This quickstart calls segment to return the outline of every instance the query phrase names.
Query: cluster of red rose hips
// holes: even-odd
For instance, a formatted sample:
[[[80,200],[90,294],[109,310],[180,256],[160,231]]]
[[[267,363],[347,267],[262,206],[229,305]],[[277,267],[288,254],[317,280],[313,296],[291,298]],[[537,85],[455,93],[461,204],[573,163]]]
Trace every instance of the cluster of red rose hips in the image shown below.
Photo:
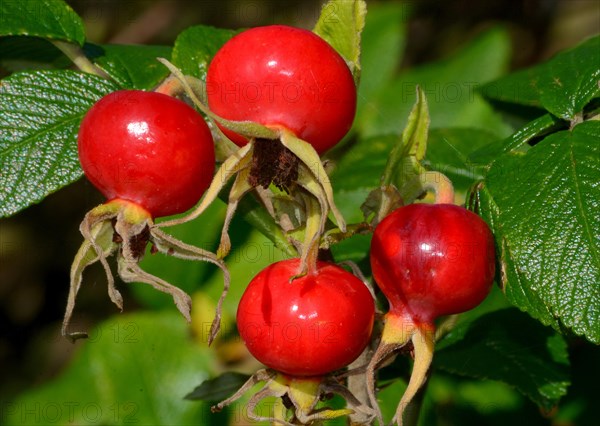
[[[356,105],[356,85],[346,62],[330,45],[310,31],[283,26],[254,27],[235,36],[220,49],[209,66],[206,82],[193,81],[171,67],[174,76],[154,92],[127,90],[111,93],[93,106],[83,120],[78,137],[80,161],[86,176],[109,200],[89,212],[80,227],[85,239],[72,267],[71,286],[63,333],[75,339],[83,335],[67,331],[84,268],[98,260],[107,271],[110,298],[121,308],[123,299],[115,287],[106,257],[116,254],[120,278],[127,282],[144,282],[172,295],[180,311],[189,321],[190,297],[176,287],[141,270],[138,264],[149,244],[152,250],[184,258],[210,261],[224,269],[226,290],[229,276],[223,259],[231,249],[226,229],[240,197],[253,190],[286,232],[300,229],[302,238],[291,239],[300,257],[273,263],[252,279],[239,302],[237,318],[238,331],[252,354],[268,368],[257,372],[239,392],[214,408],[223,408],[260,380],[267,383],[247,404],[251,418],[261,419],[253,409],[264,396],[278,396],[291,413],[288,417],[276,414],[268,419],[283,424],[305,424],[315,420],[359,413],[367,425],[376,418],[383,424],[376,401],[375,370],[405,344],[412,342],[415,356],[414,372],[394,419],[401,424],[403,408],[423,383],[433,355],[436,317],[470,310],[487,296],[494,274],[493,239],[487,226],[477,215],[452,204],[413,204],[395,209],[374,230],[370,255],[374,280],[390,303],[378,347],[362,368],[370,398],[360,402],[342,383],[351,371],[339,373],[370,347],[375,319],[375,296],[361,279],[335,264],[318,260],[319,244],[330,212],[341,230],[346,226],[333,201],[332,190],[318,156],[339,142],[352,126]],[[216,254],[185,244],[162,231],[165,227],[198,217],[231,177],[235,176],[220,246]],[[297,206],[299,224],[278,214],[273,207],[274,194]],[[316,407],[322,395],[339,392],[346,400],[349,408],[336,410]],[[225,144],[230,153],[215,173],[215,142]],[[172,95],[183,91],[215,126],[211,130],[200,113]],[[196,205],[192,211],[178,219],[155,224],[154,219],[186,212]],[[211,338],[218,332],[220,308],[214,322]]]

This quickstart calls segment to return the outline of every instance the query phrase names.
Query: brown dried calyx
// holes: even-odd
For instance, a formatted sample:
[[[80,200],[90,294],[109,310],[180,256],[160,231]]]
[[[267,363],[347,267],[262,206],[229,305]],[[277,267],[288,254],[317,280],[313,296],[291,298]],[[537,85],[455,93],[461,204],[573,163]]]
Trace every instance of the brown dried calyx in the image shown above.
[[[289,193],[293,188],[298,178],[298,171],[299,161],[298,157],[282,144],[279,140],[261,139],[255,139],[250,172],[248,182],[252,187],[261,186],[266,189],[272,183],[281,190]]]
[[[150,228],[147,224],[140,232],[136,234],[132,234],[129,238],[129,246],[134,259],[138,261],[141,261],[145,253],[146,246],[150,240],[151,236]],[[115,217],[111,221],[114,231],[112,239],[112,242],[118,244],[123,244],[123,237],[117,232],[115,228],[117,220]],[[152,249],[155,250],[155,246],[153,244]]]

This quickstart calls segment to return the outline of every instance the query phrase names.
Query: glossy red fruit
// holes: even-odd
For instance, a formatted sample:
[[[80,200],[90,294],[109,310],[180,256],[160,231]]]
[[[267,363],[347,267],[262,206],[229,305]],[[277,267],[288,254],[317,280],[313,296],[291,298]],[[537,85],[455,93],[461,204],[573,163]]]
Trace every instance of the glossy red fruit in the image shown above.
[[[333,264],[318,261],[316,271],[290,281],[299,269],[300,259],[291,259],[274,263],[263,270],[250,282],[239,303],[237,314],[237,323],[240,334],[250,352],[261,362],[272,369],[294,376],[319,376],[344,367],[358,357],[369,341],[374,320],[374,304],[372,296],[364,283],[352,274]]]
[[[469,310],[481,303],[491,289],[495,270],[493,237],[486,223],[477,215],[461,207],[449,204],[412,204],[395,210],[378,225],[374,233],[371,246],[371,265],[374,278],[390,303],[390,313],[410,318],[416,323],[432,323],[437,316],[459,313]]]
[[[237,35],[223,45],[211,62],[207,74],[207,87],[208,103],[211,110],[223,118],[236,121],[252,121],[274,128],[283,127],[291,131],[298,137],[309,142],[320,154],[339,142],[352,126],[356,108],[356,89],[352,74],[343,58],[324,40],[310,31],[281,25],[252,28]],[[225,133],[237,144],[241,146],[248,142],[243,137],[224,129]]]
[[[209,185],[214,171],[215,160],[213,140],[209,129],[201,115],[182,101],[160,93],[131,90],[121,90],[105,96],[90,109],[82,121],[78,136],[79,157],[85,175],[109,200],[120,199],[131,201],[143,207],[154,217],[166,216],[183,212],[195,205]]]

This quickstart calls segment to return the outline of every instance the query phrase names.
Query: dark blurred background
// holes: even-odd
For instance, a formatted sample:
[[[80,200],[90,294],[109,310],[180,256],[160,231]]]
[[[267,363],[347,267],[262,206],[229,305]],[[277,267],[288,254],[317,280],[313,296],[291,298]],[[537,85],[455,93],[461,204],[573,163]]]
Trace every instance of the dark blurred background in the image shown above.
[[[572,45],[587,35],[596,33],[600,26],[600,14],[598,2],[594,0],[455,0],[451,1],[433,0],[409,0],[402,2],[411,6],[409,45],[405,57],[406,65],[428,61],[439,57],[489,26],[503,24],[510,28],[514,43],[514,67],[521,67],[538,61],[551,55],[561,49]],[[85,19],[88,38],[92,41],[104,43],[161,44],[171,45],[177,34],[187,27],[196,24],[202,24],[236,29],[244,27],[282,23],[303,27],[311,28],[318,16],[323,0],[142,0],[70,0],[66,1]],[[368,4],[392,2],[367,0]]]
[[[0,399],[10,398],[22,390],[56,375],[72,353],[70,346],[59,334],[68,288],[70,263],[81,241],[78,225],[87,210],[103,201],[90,184],[82,180],[49,197],[42,203],[0,222]],[[512,68],[517,69],[531,65],[549,57],[561,49],[574,45],[587,36],[600,32],[600,3],[596,0],[539,0],[517,1],[495,0],[419,1],[408,1],[413,11],[409,17],[409,35],[402,67],[409,67],[445,56],[458,46],[489,27],[501,24],[507,27],[512,38],[513,51]],[[96,43],[155,44],[171,45],[179,32],[191,25],[200,24],[234,28],[281,23],[310,28],[318,17],[321,0],[228,0],[218,1],[198,0],[71,0],[67,1],[85,21],[88,39]],[[99,321],[117,311],[106,296],[106,287],[101,272],[97,269],[86,275],[85,291],[80,294],[80,303],[93,310],[87,316],[90,321]],[[134,309],[130,300],[128,310]]]

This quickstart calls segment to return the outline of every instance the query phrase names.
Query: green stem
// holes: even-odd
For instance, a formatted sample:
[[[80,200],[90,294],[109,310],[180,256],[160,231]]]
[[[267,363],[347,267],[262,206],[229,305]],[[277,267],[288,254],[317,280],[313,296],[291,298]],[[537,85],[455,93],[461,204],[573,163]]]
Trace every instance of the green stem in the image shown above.
[[[417,392],[411,401],[410,401],[405,410],[403,425],[406,426],[418,426],[421,409],[423,404],[426,391],[428,386],[429,380],[429,375],[422,386]]]
[[[318,256],[320,239],[323,231],[322,226],[324,224],[323,215],[326,213],[321,211],[319,203],[315,201],[312,195],[308,194],[303,197],[306,205],[306,220],[303,252],[301,254],[304,261],[303,270],[299,273],[312,273],[316,271],[317,267],[316,265]]]
[[[111,78],[108,74],[93,63],[86,57],[79,45],[68,42],[57,40],[51,40],[52,44],[60,50],[64,54],[82,71],[91,74],[107,79]]]
[[[573,118],[570,122],[569,130],[570,129],[571,130],[576,126],[584,121],[584,116],[583,111],[580,112],[575,114]]]
[[[412,372],[406,389],[398,405],[394,419],[398,426],[406,426],[404,414],[414,398],[422,388],[426,381],[433,357],[435,343],[434,338],[434,327],[426,326],[416,327],[411,337],[414,349],[414,360]],[[413,414],[406,417],[415,417]],[[381,337],[384,341],[385,335]],[[411,410],[415,407],[411,406]]]

